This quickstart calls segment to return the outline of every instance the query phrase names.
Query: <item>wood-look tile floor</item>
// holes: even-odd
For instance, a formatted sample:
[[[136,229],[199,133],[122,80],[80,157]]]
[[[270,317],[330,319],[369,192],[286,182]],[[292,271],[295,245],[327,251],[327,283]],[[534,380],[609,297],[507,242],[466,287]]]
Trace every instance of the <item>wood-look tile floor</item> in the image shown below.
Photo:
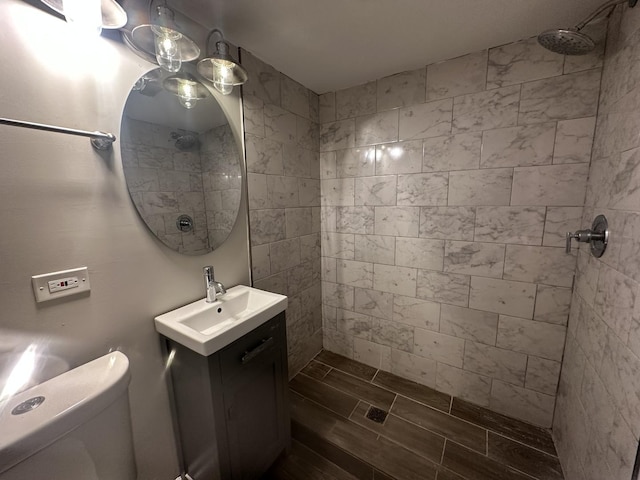
[[[396,376],[324,350],[290,381],[290,394],[293,442],[291,452],[276,463],[263,479],[304,480],[366,480],[563,480],[563,475],[549,431],[496,413]],[[375,409],[373,417],[385,417],[381,424],[366,417],[371,407]]]

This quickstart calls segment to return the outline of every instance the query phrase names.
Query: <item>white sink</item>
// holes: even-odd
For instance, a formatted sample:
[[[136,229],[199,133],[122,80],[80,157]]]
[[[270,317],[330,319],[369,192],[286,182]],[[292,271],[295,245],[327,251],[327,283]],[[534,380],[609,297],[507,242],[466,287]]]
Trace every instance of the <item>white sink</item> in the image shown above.
[[[211,355],[282,312],[287,308],[288,300],[286,296],[264,291],[246,286],[241,285],[228,289],[226,294],[220,296],[216,302],[208,303],[202,299],[159,316],[155,317],[155,326],[157,331],[167,337],[202,355],[207,356]]]

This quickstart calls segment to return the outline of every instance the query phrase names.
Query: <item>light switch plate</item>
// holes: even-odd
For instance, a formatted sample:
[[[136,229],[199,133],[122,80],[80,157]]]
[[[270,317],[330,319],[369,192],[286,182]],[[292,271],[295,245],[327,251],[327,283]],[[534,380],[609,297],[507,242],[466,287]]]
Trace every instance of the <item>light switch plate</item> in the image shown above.
[[[32,284],[35,296],[37,302],[42,302],[90,291],[90,285],[87,266],[78,268],[32,276]]]

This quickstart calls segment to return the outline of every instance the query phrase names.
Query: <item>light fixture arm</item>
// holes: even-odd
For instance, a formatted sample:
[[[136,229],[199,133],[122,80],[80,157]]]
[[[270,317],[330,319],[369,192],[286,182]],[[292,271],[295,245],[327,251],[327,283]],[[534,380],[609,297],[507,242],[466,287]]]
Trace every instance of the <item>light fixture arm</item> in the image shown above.
[[[225,51],[220,53],[228,54],[228,49],[229,49],[228,45],[225,40],[222,32],[218,29],[213,29],[209,34],[207,38],[206,45],[206,49],[207,55],[210,51],[209,48],[210,42],[214,34],[216,34],[217,33],[220,37],[220,41],[216,42],[216,46],[220,49],[220,44],[224,45],[223,49],[225,49]]]
[[[624,3],[628,3],[630,8],[634,8],[638,0],[610,0],[598,8],[592,13],[584,20],[575,26],[575,30],[579,31],[596,18],[603,12],[609,8],[613,8],[618,5]]]

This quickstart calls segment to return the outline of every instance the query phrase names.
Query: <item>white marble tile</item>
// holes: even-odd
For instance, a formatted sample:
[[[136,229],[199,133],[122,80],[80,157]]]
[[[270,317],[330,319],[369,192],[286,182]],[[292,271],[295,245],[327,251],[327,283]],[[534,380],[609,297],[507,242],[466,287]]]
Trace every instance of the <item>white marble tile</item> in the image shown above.
[[[296,115],[275,105],[267,104],[264,108],[264,122],[266,136],[268,139],[283,143],[292,143],[296,141]]]
[[[393,306],[393,321],[438,332],[441,307],[439,303],[427,301],[407,296],[394,295]]]
[[[379,318],[391,320],[393,315],[393,295],[389,293],[360,288],[355,288],[355,305],[353,309],[357,312]]]
[[[438,302],[468,307],[469,299],[469,291],[470,277],[465,275],[448,274],[424,270],[418,270],[417,281],[417,297]]]
[[[585,26],[581,31],[593,39],[596,43],[595,49],[585,55],[565,56],[564,72],[565,74],[597,68],[601,68],[604,61],[607,30],[608,22],[594,22]],[[612,22],[612,30],[614,28]]]
[[[523,84],[518,119],[518,125],[546,122],[554,120],[564,120],[594,116],[597,110],[601,70],[595,69],[587,71],[540,80]]]
[[[283,155],[284,175],[294,177],[311,177],[310,172],[310,165],[315,152],[298,147],[294,144],[285,144],[283,147]]]
[[[444,272],[471,275],[502,278],[504,266],[505,250],[505,246],[491,243],[451,241],[445,241]]]
[[[492,205],[496,206],[505,205],[509,205],[511,194],[511,187],[513,174],[513,170],[508,168],[500,169],[488,169],[450,172],[449,177],[449,193],[448,204],[452,206],[459,205],[479,206],[486,205]]]
[[[266,103],[280,105],[281,101],[280,82],[280,73],[272,67],[245,50],[242,50],[242,64],[248,73],[248,80],[243,86],[243,95],[252,95],[258,97]]]
[[[322,278],[323,281],[328,282],[337,283],[337,259],[332,257],[323,257],[321,258]]]
[[[158,173],[162,174],[162,170],[151,168],[128,167],[124,169],[126,176],[126,180],[127,186],[130,192],[158,192],[160,189],[159,184]],[[165,188],[162,190],[181,190],[176,188]],[[172,174],[179,173],[172,170]]]
[[[299,178],[297,179],[299,194],[299,202],[300,206],[309,207],[319,207],[321,203],[321,182],[319,179]]]
[[[297,178],[272,175],[267,175],[267,188],[269,203],[272,208],[276,208],[295,207],[299,206],[299,195],[298,182]]]
[[[321,236],[319,232],[318,233],[314,233],[307,235],[300,236],[301,260],[303,262],[319,262],[321,254]]]
[[[385,371],[391,371],[391,348],[384,345],[380,345],[364,339],[355,337],[353,341],[353,359],[371,367]]]
[[[254,135],[261,137],[265,136],[263,111],[264,103],[261,99],[252,95],[246,94],[243,97],[244,128],[245,132]]]
[[[572,287],[573,277],[575,271],[576,259],[575,255],[568,254],[561,248],[513,245],[507,245],[504,270],[504,279],[564,287]]]
[[[556,122],[538,124],[483,131],[482,154],[480,165],[483,168],[542,165],[551,164],[554,151],[554,144],[556,133]]]
[[[437,367],[436,388],[437,390],[460,398],[481,406],[488,406],[491,387],[491,379],[483,376],[441,363],[438,363]]]
[[[355,235],[355,260],[367,262],[393,265],[395,262],[395,249],[396,237],[391,236],[369,235]]]
[[[472,277],[470,287],[469,307],[475,309],[504,314],[509,315],[514,315],[526,318],[532,318],[533,314],[536,291],[536,285],[528,283],[516,282],[480,277]]]
[[[355,179],[355,205],[370,205],[375,206],[392,205],[396,205],[397,185],[397,175],[385,175],[383,176],[377,176],[358,178]]]
[[[254,280],[259,280],[267,277],[271,275],[269,251],[269,244],[260,245],[252,247],[251,252],[252,275]]]
[[[416,328],[414,336],[414,354],[453,366],[461,368],[463,364],[464,346],[465,341],[459,338],[420,328]]]
[[[477,207],[474,241],[538,245],[542,243],[546,209],[542,207],[506,207]]]
[[[640,213],[626,215],[624,229],[623,227],[622,238],[618,237],[620,242],[620,258],[621,260],[620,271],[637,282],[640,282]]]
[[[424,67],[419,69],[400,73],[382,78],[377,81],[377,107],[378,111],[386,110],[425,102],[426,69]]]
[[[379,264],[374,264],[373,287],[376,290],[387,292],[399,295],[410,296],[415,296],[416,292],[416,269],[407,267],[394,266]]]
[[[534,319],[538,321],[563,325],[567,324],[570,307],[572,293],[570,288],[566,288],[543,285],[538,285],[535,306]]]
[[[284,209],[267,209],[265,210],[254,210],[249,212],[250,229],[251,237],[251,243],[253,246],[286,239],[286,232],[285,213]]]
[[[555,395],[560,374],[561,363],[533,356],[528,357],[525,385],[527,389],[533,390],[550,395]]]
[[[518,110],[520,102],[520,86],[518,85],[458,97],[454,98],[452,133],[459,133],[486,130],[516,126],[518,121]]]
[[[336,330],[337,328],[337,308],[326,305],[322,305],[322,309],[323,329],[327,329]]]
[[[446,99],[414,105],[400,109],[399,118],[399,140],[405,140],[420,139],[447,135],[451,133],[451,126],[453,106],[453,99]]]
[[[566,165],[558,165],[531,167],[519,167],[514,169],[513,180],[513,190],[511,196],[511,205],[523,205],[532,206],[537,205],[560,206],[578,206],[582,205],[585,197],[586,183],[589,169],[587,164],[568,164]]]
[[[347,178],[345,179],[323,179],[321,182],[321,204],[324,206],[353,206],[354,204],[355,186],[353,178]]]
[[[337,91],[335,94],[335,104],[337,120],[375,113],[376,109],[376,81]]]
[[[270,252],[271,270],[272,274],[280,272],[300,264],[300,245],[299,238],[294,238],[281,241],[270,244]]]
[[[449,335],[464,339],[471,340],[488,345],[495,345],[497,332],[498,318],[498,314],[449,305],[442,304],[441,308],[440,323],[440,332]]]
[[[482,146],[482,132],[474,132],[454,135],[430,138],[424,140],[424,157],[422,165],[423,172],[440,171],[465,170],[478,169]]]
[[[321,230],[324,232],[336,232],[337,215],[336,211],[338,207],[328,206],[320,207],[320,212]]]
[[[614,186],[616,190],[614,198],[611,201],[611,207],[620,210],[633,210],[637,211],[637,207],[640,203],[640,149],[632,149],[621,154],[620,162],[616,172]]]
[[[432,360],[428,359],[399,350],[395,349],[391,349],[391,373],[435,389],[436,379],[436,362]]]
[[[420,223],[419,236],[425,238],[463,240],[473,240],[476,209],[472,207],[422,207],[420,210]]]
[[[402,206],[404,207],[375,207],[375,233],[378,235],[388,235],[418,237],[418,233],[420,212],[418,207]]]
[[[502,315],[499,320],[497,342],[497,346],[519,352],[525,353],[552,360],[561,361],[564,349],[566,326],[551,324]]]
[[[578,119],[559,121],[557,127],[557,131],[553,156],[553,164],[574,163],[586,163],[590,162],[596,120],[595,117],[587,117]]]
[[[337,260],[336,265],[336,282],[342,284],[357,287],[368,288],[372,288],[373,284],[373,264],[369,263],[349,260]]]
[[[323,179],[336,178],[337,174],[336,155],[336,151],[332,151],[328,152],[321,152],[319,157],[320,167],[320,178]]]
[[[431,270],[442,271],[443,267],[444,243],[442,240],[436,240],[417,238],[407,238],[397,237],[396,244],[395,265]]]
[[[374,208],[365,206],[355,206],[353,207],[336,207],[336,231],[342,233],[367,234],[374,234]]]
[[[438,206],[447,204],[448,186],[448,173],[444,172],[428,173],[405,175],[398,175],[397,190],[397,205],[423,206]]]
[[[296,143],[299,147],[310,150],[315,151],[319,150],[319,145],[320,141],[319,137],[320,133],[318,124],[300,116],[296,116]]]
[[[340,150],[336,151],[336,175],[338,178],[367,176],[372,176],[375,172],[375,147],[362,147],[358,148]]]
[[[596,294],[594,302],[594,310],[625,343],[628,337],[631,320],[634,316],[634,310],[640,294],[640,285],[625,275],[606,265],[602,265],[598,280]]]
[[[320,122],[320,116],[319,109],[320,111],[319,99],[319,95],[309,90],[308,92],[309,102],[309,119],[313,122],[317,124]]]
[[[485,50],[427,66],[427,99],[432,100],[443,98],[452,97],[464,94],[479,92],[484,90],[486,85],[487,57],[487,51]]]
[[[555,400],[555,396],[547,395],[503,382],[495,379],[492,384],[489,408],[503,414],[532,423],[545,428],[551,427],[553,416]]]
[[[371,317],[350,311],[338,308],[336,314],[336,329],[343,334],[367,340],[371,340],[372,322]]]
[[[539,45],[535,37],[495,48],[489,50],[487,78],[487,89],[495,88],[561,75],[563,74],[564,57],[548,50]]]
[[[332,122],[337,120],[336,115],[335,92],[329,92],[319,96],[319,119],[320,123],[325,123]]]
[[[386,175],[402,173],[419,173],[422,171],[423,151],[423,144],[421,140],[416,140],[412,141],[408,141],[385,144],[376,146],[376,175]]]
[[[271,140],[251,135],[246,135],[245,146],[246,150],[247,168],[248,172],[257,173],[279,175],[283,175],[283,149],[282,144]]]
[[[345,259],[354,259],[354,235],[350,234],[345,234],[326,232],[322,232],[322,255],[324,256]]]
[[[344,334],[336,330],[326,329],[323,333],[322,339],[323,343],[323,348],[327,350],[349,358],[353,358],[353,337]]]
[[[311,208],[287,208],[285,210],[286,238],[298,237],[312,233],[311,218]]]
[[[373,145],[382,143],[398,141],[398,110],[393,110],[385,112],[356,117],[355,122],[355,145],[360,146]]]
[[[320,126],[320,136],[319,140],[320,144],[320,151],[323,152],[355,147],[355,119],[346,119],[333,122],[325,123]]]
[[[313,268],[311,262],[303,262],[294,266],[286,271],[287,277],[287,295],[290,297],[299,294],[312,286],[314,282],[313,275]]]
[[[372,333],[371,340],[375,343],[388,346],[395,350],[399,350],[413,354],[414,346],[414,327],[401,324],[379,318],[372,318]]]
[[[566,233],[575,231],[582,228],[581,224],[583,212],[583,207],[548,207],[545,222],[545,229],[543,239],[543,245],[548,246],[564,247],[566,244]]]
[[[524,385],[527,362],[527,355],[466,340],[464,352],[464,369],[476,373],[488,376],[494,379],[499,379],[517,385]]]
[[[335,307],[349,310],[353,310],[354,306],[354,287],[345,285],[327,282],[322,282],[322,299],[323,303],[331,307]]]
[[[289,111],[308,119],[310,118],[309,99],[309,92],[304,86],[284,75],[281,76],[281,106]]]

